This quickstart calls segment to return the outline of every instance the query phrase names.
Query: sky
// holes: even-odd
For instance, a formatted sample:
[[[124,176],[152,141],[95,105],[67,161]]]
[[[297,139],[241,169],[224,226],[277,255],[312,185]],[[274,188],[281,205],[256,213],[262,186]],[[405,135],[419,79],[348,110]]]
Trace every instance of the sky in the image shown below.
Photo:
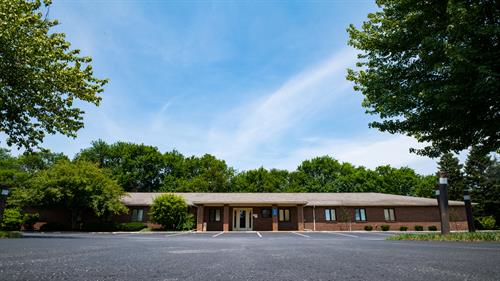
[[[99,107],[87,104],[79,104],[85,111],[85,128],[80,130],[76,139],[59,135],[47,137],[42,146],[72,156],[99,138],[108,142],[125,141],[156,146],[163,152],[175,149],[185,155],[213,154],[238,170],[246,170],[261,167],[293,170],[304,160],[328,154],[336,159],[371,168],[387,164],[397,167],[407,166],[425,175],[436,172],[436,160],[409,153],[409,147],[422,147],[415,139],[402,135],[393,135],[368,128],[368,123],[377,118],[366,114],[361,105],[363,94],[354,91],[352,83],[345,79],[347,67],[354,67],[357,52],[348,46],[346,29],[350,23],[360,26],[368,13],[378,10],[373,1],[217,1],[79,0],[55,0],[48,15],[61,23],[54,31],[66,33],[68,41],[84,55],[91,56],[96,77],[109,78]]]

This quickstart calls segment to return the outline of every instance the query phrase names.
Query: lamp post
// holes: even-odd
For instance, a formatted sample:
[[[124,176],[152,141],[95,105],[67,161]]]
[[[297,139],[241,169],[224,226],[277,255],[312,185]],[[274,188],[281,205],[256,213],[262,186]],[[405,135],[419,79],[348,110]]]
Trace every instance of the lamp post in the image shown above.
[[[470,194],[468,189],[464,189],[464,197],[463,195],[465,207],[468,226],[468,231],[471,232],[475,232],[475,228],[473,220],[472,207]]]
[[[440,172],[439,183],[438,205],[440,213],[441,229],[441,234],[449,234],[450,232],[448,202],[448,194],[447,189],[448,181],[446,172],[441,171],[443,172]]]
[[[9,189],[5,187],[2,187],[0,195],[0,221],[3,217],[4,210],[6,203],[6,199],[9,194]]]

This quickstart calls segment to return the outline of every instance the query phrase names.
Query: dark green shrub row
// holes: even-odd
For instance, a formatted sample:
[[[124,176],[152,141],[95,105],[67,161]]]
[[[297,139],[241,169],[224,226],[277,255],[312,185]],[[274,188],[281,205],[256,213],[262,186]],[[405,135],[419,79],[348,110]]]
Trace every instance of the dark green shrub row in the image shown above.
[[[381,225],[381,230],[384,231],[388,231],[390,229],[390,225]]]
[[[414,227],[415,231],[423,231],[424,229],[424,227],[420,225],[415,225]]]
[[[430,231],[437,231],[437,227],[435,226],[429,226],[428,229]]]
[[[407,231],[408,229],[408,227],[406,226],[402,226],[398,229],[401,231]]]
[[[367,231],[372,231],[373,227],[370,225],[365,225],[364,230]]]
[[[19,231],[23,225],[26,230],[33,230],[33,226],[39,219],[39,215],[35,213],[35,214],[26,213],[22,214],[20,210],[16,208],[9,208],[4,210],[2,221],[0,223],[0,229],[11,231]]]

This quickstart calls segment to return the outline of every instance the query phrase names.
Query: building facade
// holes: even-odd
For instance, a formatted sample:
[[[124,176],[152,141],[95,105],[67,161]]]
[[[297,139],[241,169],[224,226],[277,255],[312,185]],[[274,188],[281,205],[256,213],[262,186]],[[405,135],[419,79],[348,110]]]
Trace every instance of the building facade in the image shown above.
[[[440,222],[439,210],[436,199],[423,198],[376,193],[175,193],[185,199],[196,219],[196,231],[203,231],[346,231],[363,230],[368,224],[375,230],[380,230],[382,225],[389,225],[391,230],[398,230],[402,225],[411,230],[417,225],[425,227],[436,226],[439,230]],[[149,209],[154,199],[163,193],[129,193],[122,201],[129,208],[129,212],[114,218],[120,222],[139,221],[152,224],[148,215]],[[449,201],[450,209],[450,225],[452,230],[467,230],[467,225],[464,203],[456,201]]]

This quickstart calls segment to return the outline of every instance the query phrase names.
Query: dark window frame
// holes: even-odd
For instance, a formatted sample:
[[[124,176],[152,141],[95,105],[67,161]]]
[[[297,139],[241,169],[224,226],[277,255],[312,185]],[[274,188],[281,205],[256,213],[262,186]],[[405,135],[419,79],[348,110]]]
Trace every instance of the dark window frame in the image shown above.
[[[367,221],[366,208],[355,208],[355,221],[363,222]],[[359,218],[358,220],[357,213],[359,213]],[[364,215],[363,217],[361,214],[362,212]],[[360,211],[362,210],[363,212]]]
[[[291,220],[291,213],[290,208],[280,208],[278,211],[278,221],[281,222],[290,222]],[[280,213],[283,212],[283,221],[281,218]],[[288,220],[286,214],[288,211]]]
[[[391,222],[395,222],[396,220],[396,215],[395,208],[384,208],[384,217],[385,221]],[[389,215],[389,219],[386,218],[385,213],[387,209]],[[393,217],[391,220],[390,210],[392,210],[392,217]]]
[[[262,219],[263,218],[272,218],[272,209],[270,208],[262,208],[260,214]],[[268,212],[265,212],[266,211]],[[268,214],[265,214],[266,213]]]
[[[324,209],[325,221],[329,222],[333,222],[337,221],[336,214],[336,209],[334,208],[326,208]],[[329,212],[330,218],[328,221],[326,213]],[[333,220],[332,218],[333,216]]]
[[[142,208],[133,208],[131,211],[131,221],[134,222],[140,222],[144,221],[144,209]],[[140,219],[139,218],[139,210],[141,214]]]
[[[222,213],[220,208],[210,208],[209,211],[209,222],[220,222],[221,220],[221,213]],[[219,212],[219,216],[217,220],[217,211]]]

